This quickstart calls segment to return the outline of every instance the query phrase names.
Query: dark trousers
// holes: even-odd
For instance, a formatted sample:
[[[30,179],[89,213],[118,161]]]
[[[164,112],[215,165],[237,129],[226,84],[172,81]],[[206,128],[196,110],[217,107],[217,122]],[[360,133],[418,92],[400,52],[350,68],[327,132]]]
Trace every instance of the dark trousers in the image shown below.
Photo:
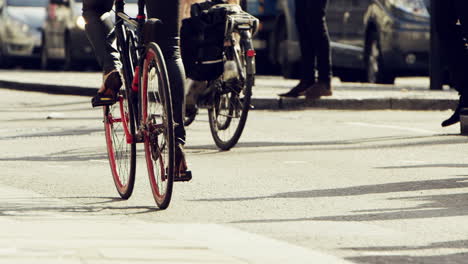
[[[302,55],[301,60],[302,67],[301,78],[303,80],[314,81],[315,79],[316,71],[318,71],[318,81],[330,82],[332,76],[331,65],[330,39],[326,22],[326,14],[327,0],[295,0],[296,10],[296,23],[299,35],[300,46]]]
[[[185,130],[183,124],[183,112],[185,96],[185,74],[180,53],[179,41],[180,7],[180,0],[146,0],[147,6],[148,17],[161,19],[163,23],[162,27],[158,29],[155,40],[160,47],[164,55],[170,81],[174,112],[174,120],[178,125],[175,129],[175,134],[178,141],[184,144],[185,140]],[[86,31],[88,37],[94,48],[97,58],[105,73],[120,67],[120,63],[118,57],[118,53],[112,46],[107,37],[113,26],[110,17],[102,20],[102,15],[111,10],[113,6],[114,0],[83,0],[83,16],[87,22]]]
[[[468,0],[441,0],[439,1],[435,1],[435,6],[431,7],[432,13],[435,20],[436,31],[440,40],[441,51],[443,63],[448,66],[453,84],[462,97],[468,98],[468,72],[466,66],[468,62],[468,53],[466,47],[466,41],[463,39],[468,36]],[[461,26],[457,25],[458,20],[461,22]]]

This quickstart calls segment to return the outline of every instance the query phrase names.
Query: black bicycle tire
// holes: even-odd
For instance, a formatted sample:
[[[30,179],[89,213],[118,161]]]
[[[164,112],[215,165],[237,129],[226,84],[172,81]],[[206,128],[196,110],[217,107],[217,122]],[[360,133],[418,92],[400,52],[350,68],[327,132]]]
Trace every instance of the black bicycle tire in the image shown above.
[[[108,155],[115,187],[122,199],[128,199],[133,193],[136,175],[136,139],[135,141],[136,121],[133,103],[132,81],[133,71],[129,62],[131,61],[129,50],[130,52],[129,42],[123,39],[123,33],[124,27],[122,26],[118,28],[116,27],[118,38],[119,51],[122,63],[122,69],[123,85],[120,90],[120,94],[123,100],[127,101],[128,107],[128,126],[129,132],[132,139],[131,145],[130,154],[130,167],[127,186],[123,189],[118,179],[120,176],[115,174],[115,172],[112,167],[111,157],[109,151],[109,145],[108,148]],[[105,122],[107,122],[107,118],[106,114],[111,106],[104,106]],[[121,104],[118,101],[116,105]]]
[[[244,83],[245,86],[243,90],[244,94],[243,101],[243,105],[240,119],[236,129],[232,136],[229,140],[223,140],[218,136],[217,129],[216,113],[215,112],[214,105],[208,109],[208,116],[211,134],[216,146],[222,150],[228,150],[235,146],[238,142],[244,130],[250,108],[250,105],[252,93],[252,89],[254,81],[255,75],[253,74],[247,74],[246,79]],[[250,67],[254,67],[254,57],[250,60],[246,60],[246,63],[251,63]],[[242,47],[241,51],[245,52],[246,48]],[[232,123],[231,119],[228,124]]]
[[[128,199],[132,195],[134,187],[136,171],[136,142],[126,143],[130,145],[130,155],[128,177],[126,184],[122,184],[120,172],[117,174],[116,170],[113,168],[115,165],[112,160],[113,155],[115,158],[115,153],[110,152],[109,139],[108,133],[112,133],[112,131],[108,131],[108,113],[110,106],[105,106],[104,109],[105,121],[104,119],[105,125],[106,141],[109,161],[113,178],[114,184],[118,193],[122,199]],[[135,125],[133,116],[131,108],[129,105],[129,124],[130,134],[134,136],[135,134]],[[124,138],[126,133],[123,133]],[[115,142],[112,140],[112,144]]]

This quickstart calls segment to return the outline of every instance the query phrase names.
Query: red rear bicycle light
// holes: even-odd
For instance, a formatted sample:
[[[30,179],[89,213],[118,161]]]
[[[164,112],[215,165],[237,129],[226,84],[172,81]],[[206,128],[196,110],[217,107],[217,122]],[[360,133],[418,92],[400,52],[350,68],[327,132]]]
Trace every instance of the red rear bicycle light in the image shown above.
[[[256,54],[255,50],[251,49],[249,51],[248,49],[246,53],[247,57],[255,57],[256,55]]]

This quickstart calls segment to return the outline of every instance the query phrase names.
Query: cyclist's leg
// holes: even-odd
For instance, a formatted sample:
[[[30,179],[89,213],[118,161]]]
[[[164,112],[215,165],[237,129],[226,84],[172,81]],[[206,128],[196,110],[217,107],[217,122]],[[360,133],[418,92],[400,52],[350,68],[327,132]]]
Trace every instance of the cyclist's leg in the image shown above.
[[[86,26],[85,28],[88,38],[93,46],[98,60],[105,74],[110,72],[120,66],[118,57],[118,53],[112,46],[110,40],[107,38],[113,26],[110,16],[105,16],[103,20],[103,15],[111,10],[114,0],[83,0],[83,16],[86,22]]]
[[[118,70],[120,67],[120,63],[118,57],[118,52],[111,45],[112,40],[108,38],[110,32],[113,26],[110,16],[105,14],[111,10],[114,0],[83,0],[83,16],[86,21],[85,31],[94,49],[97,58],[104,72],[103,83],[96,96],[92,97],[92,103],[93,107],[113,104],[117,98],[117,91],[122,85],[122,81]]]
[[[178,124],[175,130],[176,141],[183,145],[185,142],[186,133],[183,124],[183,112],[185,96],[185,74],[180,53],[179,41],[180,14],[180,8],[181,0],[173,0],[169,1],[165,0],[147,0],[148,17],[153,18],[157,18],[163,20],[163,26],[158,29],[155,40],[160,47],[164,55],[171,85],[171,91],[173,106],[174,121]]]
[[[180,52],[180,34],[181,0],[147,0],[148,17],[153,18],[157,18],[163,20],[163,26],[159,28],[154,40],[159,44],[164,55],[169,76],[173,107],[174,120],[177,124],[175,130],[176,146],[175,159],[176,177],[183,177],[187,176],[187,166],[183,147],[185,143],[186,134],[183,122],[184,118],[183,114],[185,105],[185,73]]]

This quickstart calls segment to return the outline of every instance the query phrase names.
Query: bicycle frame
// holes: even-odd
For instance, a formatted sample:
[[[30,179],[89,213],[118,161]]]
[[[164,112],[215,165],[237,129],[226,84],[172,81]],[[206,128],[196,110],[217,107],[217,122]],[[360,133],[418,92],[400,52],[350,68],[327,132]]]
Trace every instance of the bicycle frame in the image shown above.
[[[225,31],[225,36],[229,36],[227,40],[231,42],[234,47],[235,45],[235,39],[232,37],[234,33],[238,33],[240,37],[241,46],[244,47],[244,55],[249,62],[253,62],[252,61],[256,54],[253,46],[251,40],[252,36],[257,32],[259,25],[259,20],[247,13],[243,12],[238,14],[229,14],[227,17],[227,21]],[[242,66],[240,64],[240,59],[237,52],[234,52],[235,59],[237,66],[239,72],[243,81],[247,79],[247,75],[253,76],[256,72],[254,67],[251,67],[252,63],[247,63],[247,68],[245,74],[242,70]]]
[[[124,76],[126,96],[129,98],[131,113],[133,115],[136,122],[135,126],[139,131],[141,122],[141,110],[138,103],[141,100],[139,92],[141,90],[139,78],[143,62],[143,54],[145,50],[143,40],[143,28],[146,21],[145,11],[145,0],[138,0],[138,14],[136,18],[132,18],[124,12],[125,0],[115,0],[115,25],[114,29],[120,55],[120,60],[122,64]],[[137,143],[142,142],[141,138],[130,134],[129,130],[125,128],[125,132],[128,144],[134,143],[135,139]],[[121,109],[121,114],[124,115],[122,107]],[[130,50],[132,46],[136,50]],[[132,52],[133,56],[129,55]]]

